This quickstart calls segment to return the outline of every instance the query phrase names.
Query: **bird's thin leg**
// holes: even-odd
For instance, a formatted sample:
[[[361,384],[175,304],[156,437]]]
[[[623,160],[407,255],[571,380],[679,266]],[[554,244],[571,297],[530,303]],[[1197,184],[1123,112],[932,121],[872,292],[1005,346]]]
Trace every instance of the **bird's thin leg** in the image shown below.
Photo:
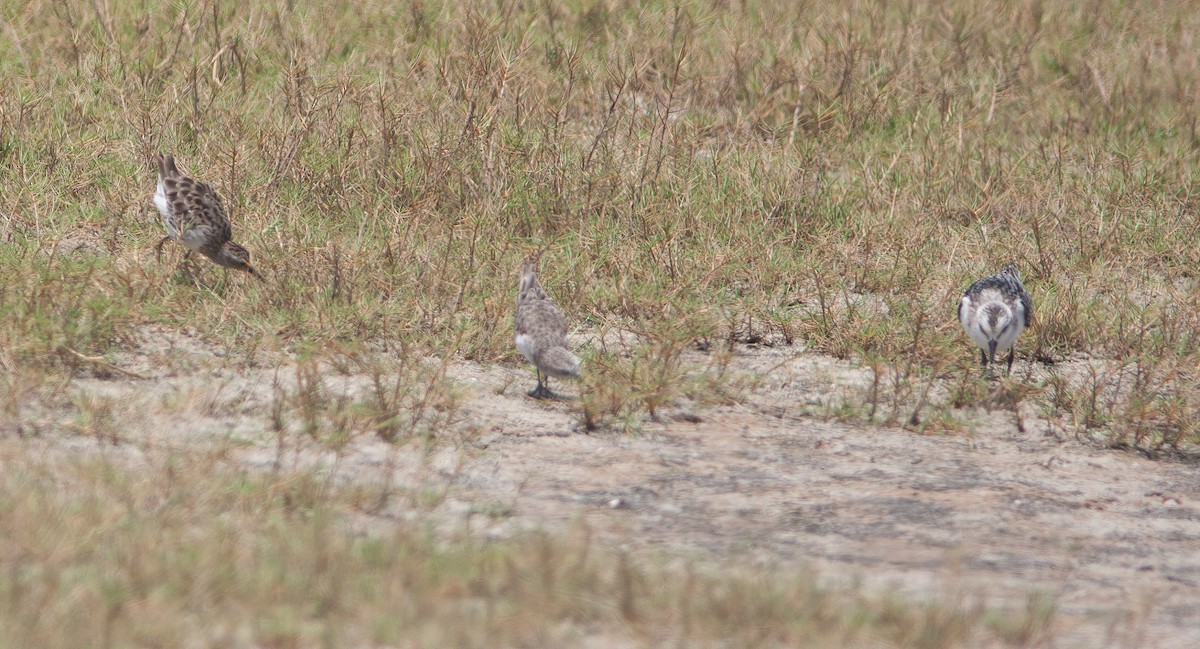
[[[180,266],[186,278],[194,285],[199,287],[200,283],[198,273],[200,269],[192,260],[193,250],[187,249],[180,262]]]
[[[161,258],[163,246],[170,240],[170,236],[166,236],[161,239],[155,247],[156,255],[156,261],[161,262]]]
[[[1009,349],[1009,353],[1007,359],[1007,370],[1006,374],[1011,374],[1011,371],[1014,360],[1015,352],[1015,346]]]
[[[537,375],[538,383],[535,389],[527,393],[530,396],[536,399],[541,399],[546,398],[548,391],[543,382],[543,375],[540,369],[537,369]]]
[[[981,366],[985,368],[986,368],[988,364],[988,360],[986,352],[985,353],[982,349],[981,352]]]

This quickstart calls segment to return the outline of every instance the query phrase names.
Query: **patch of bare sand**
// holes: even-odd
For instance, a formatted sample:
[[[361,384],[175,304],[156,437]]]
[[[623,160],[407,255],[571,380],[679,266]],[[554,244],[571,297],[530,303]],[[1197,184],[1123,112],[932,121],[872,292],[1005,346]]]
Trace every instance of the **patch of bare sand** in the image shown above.
[[[634,433],[582,433],[577,401],[536,402],[524,396],[533,379],[524,367],[458,363],[449,371],[463,398],[453,443],[398,447],[367,436],[354,440],[338,458],[317,443],[295,440],[283,445],[267,431],[270,406],[279,389],[294,387],[288,372],[219,359],[219,352],[190,340],[139,353],[172,355],[171,368],[123,359],[148,379],[76,380],[71,389],[143,407],[148,420],[123,433],[151,450],[208,439],[238,442],[240,460],[251,466],[314,466],[336,471],[339,482],[386,481],[433,496],[393,500],[370,524],[387,526],[393,518],[427,520],[441,527],[501,538],[531,528],[560,529],[583,522],[603,544],[640,554],[659,554],[697,562],[726,557],[772,565],[809,565],[829,583],[857,583],[920,597],[960,591],[1016,607],[1032,592],[1051,593],[1059,605],[1057,644],[1062,647],[1200,647],[1200,473],[1195,466],[1095,448],[1051,435],[1047,424],[1030,416],[1018,433],[1011,412],[973,413],[971,435],[924,436],[896,428],[847,426],[808,417],[813,405],[860,395],[867,375],[849,364],[792,349],[750,349],[739,352],[735,371],[772,370],[745,404],[712,409],[696,424],[665,416]],[[350,395],[368,389],[364,377],[330,376],[330,387]]]
[[[472,406],[492,423],[480,441],[489,451],[466,464],[451,499],[511,502],[510,518],[484,522],[482,528],[498,534],[507,527],[564,526],[581,519],[606,543],[632,551],[662,551],[694,559],[735,556],[758,562],[810,564],[826,579],[917,595],[936,595],[951,587],[1018,607],[1031,592],[1051,593],[1058,600],[1062,646],[1200,647],[1200,505],[1200,475],[1193,466],[1097,449],[1051,435],[1049,424],[1027,416],[1022,434],[1010,412],[972,413],[973,431],[969,436],[924,436],[893,428],[848,426],[805,417],[812,405],[856,396],[870,382],[865,373],[833,359],[783,350],[753,350],[737,361],[741,368],[774,367],[748,404],[715,409],[696,424],[672,421],[669,413],[636,435],[579,434],[576,414],[570,404],[535,404],[516,394],[477,393]]]

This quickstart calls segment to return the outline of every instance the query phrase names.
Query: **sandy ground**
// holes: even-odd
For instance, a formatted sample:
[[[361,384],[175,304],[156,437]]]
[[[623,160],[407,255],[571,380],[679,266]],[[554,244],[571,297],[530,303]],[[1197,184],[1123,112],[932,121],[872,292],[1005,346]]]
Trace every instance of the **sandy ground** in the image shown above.
[[[352,441],[336,464],[339,481],[390,480],[420,497],[398,498],[371,518],[380,526],[398,519],[426,518],[438,526],[501,538],[532,528],[562,529],[585,524],[599,543],[633,552],[699,562],[730,557],[748,562],[812,567],[823,580],[922,597],[957,592],[981,597],[991,604],[1020,607],[1032,593],[1047,593],[1057,600],[1055,647],[1200,647],[1200,468],[1191,463],[1152,459],[1065,439],[1030,411],[1020,433],[1012,412],[970,412],[971,434],[925,435],[899,428],[848,426],[811,416],[812,405],[859,394],[866,375],[848,363],[786,348],[740,349],[732,369],[749,374],[772,368],[743,403],[700,410],[698,419],[681,405],[631,431],[582,431],[577,399],[538,403],[526,397],[533,373],[522,365],[453,364],[448,374],[463,397],[455,431],[423,451],[417,443],[399,447],[366,435]],[[332,455],[311,444],[280,445],[269,425],[275,378],[294,386],[294,373],[250,365],[184,335],[148,331],[143,346],[112,361],[136,375],[78,379],[68,389],[74,399],[97,398],[145,410],[147,421],[119,435],[146,452],[211,440],[236,441],[237,457],[249,466],[333,464]],[[334,375],[326,380],[330,392],[354,396],[368,389],[366,377]],[[61,435],[47,413],[39,438]]]

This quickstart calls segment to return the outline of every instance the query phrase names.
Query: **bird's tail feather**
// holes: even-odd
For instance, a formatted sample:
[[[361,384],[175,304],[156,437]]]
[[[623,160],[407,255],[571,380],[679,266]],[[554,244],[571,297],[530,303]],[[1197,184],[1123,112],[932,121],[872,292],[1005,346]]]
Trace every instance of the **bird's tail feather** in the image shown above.
[[[179,173],[172,155],[159,153],[155,157],[159,170],[159,174],[164,177],[169,177],[177,175]]]
[[[580,373],[580,359],[564,348],[556,347],[543,353],[539,365],[540,369],[550,375],[566,377],[578,377]]]

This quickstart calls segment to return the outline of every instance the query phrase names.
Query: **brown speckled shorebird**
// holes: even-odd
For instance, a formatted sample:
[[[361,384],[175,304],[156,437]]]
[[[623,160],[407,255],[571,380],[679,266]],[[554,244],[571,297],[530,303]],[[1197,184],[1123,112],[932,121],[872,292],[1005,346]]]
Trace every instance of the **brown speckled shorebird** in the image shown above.
[[[546,293],[539,282],[536,257],[525,260],[520,281],[515,323],[515,344],[524,356],[537,368],[538,386],[527,394],[536,399],[554,398],[547,381],[549,376],[564,377],[578,377],[580,373],[580,360],[568,350],[567,330],[563,314]]]
[[[157,154],[155,158],[159,171],[158,186],[152,201],[161,215],[168,235],[157,244],[156,249],[160,254],[163,245],[170,239],[177,240],[191,252],[199,252],[220,266],[244,271],[260,279],[261,275],[251,266],[249,251],[231,240],[232,232],[231,224],[220,197],[210,185],[183,175],[176,166],[172,155]]]

